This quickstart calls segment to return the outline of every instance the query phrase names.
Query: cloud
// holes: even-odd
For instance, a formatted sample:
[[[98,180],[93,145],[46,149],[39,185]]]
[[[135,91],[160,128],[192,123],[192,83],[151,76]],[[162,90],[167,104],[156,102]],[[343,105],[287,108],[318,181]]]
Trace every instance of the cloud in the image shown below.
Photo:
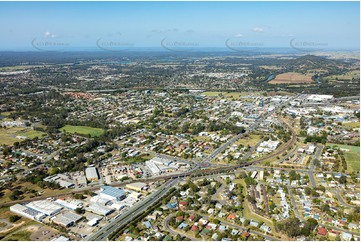
[[[254,32],[256,32],[260,33],[264,32],[264,29],[260,27],[255,27],[251,30]]]
[[[243,34],[239,34],[241,33],[237,34],[236,33],[235,37],[243,37]]]

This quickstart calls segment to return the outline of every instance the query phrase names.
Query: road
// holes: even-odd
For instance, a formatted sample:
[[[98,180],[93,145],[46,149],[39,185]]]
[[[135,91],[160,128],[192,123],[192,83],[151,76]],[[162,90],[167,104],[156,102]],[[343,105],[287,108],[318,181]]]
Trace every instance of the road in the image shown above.
[[[344,206],[351,208],[355,208],[358,206],[351,205],[345,202],[343,198],[340,193],[341,192],[335,189],[332,189],[331,192],[333,192],[336,196],[337,199],[343,207]]]
[[[95,233],[90,235],[85,238],[85,240],[90,241],[104,241],[108,239],[109,235],[113,233],[117,229],[122,226],[130,222],[137,216],[143,212],[150,206],[159,200],[174,186],[181,180],[179,179],[170,180],[161,186],[158,190],[147,197],[132,207],[127,211],[117,218],[112,220],[109,224],[103,227]]]
[[[164,220],[164,226],[167,231],[174,235],[178,235],[178,234],[182,236],[186,237],[192,240],[193,241],[200,241],[200,240],[194,237],[189,234],[183,233],[185,232],[179,232],[172,229],[169,225],[169,221],[174,217],[175,217],[175,214],[170,214],[172,215],[168,215]]]
[[[314,170],[315,166],[314,161],[315,159],[319,160],[323,149],[323,146],[319,145],[316,148],[316,150],[314,156],[314,160],[313,158],[310,162],[310,166],[308,171],[308,175],[310,179],[312,187],[315,188],[316,188],[317,185],[314,176]]]
[[[265,238],[265,240],[275,241],[279,241],[280,240],[276,238],[265,234],[254,230],[249,230],[249,233],[252,234],[260,236],[264,238]],[[233,227],[241,231],[247,231],[247,228],[242,227],[236,224],[231,223],[223,220],[224,219],[216,218],[221,221],[221,225],[222,224]],[[202,214],[196,211],[189,211],[190,214],[190,212],[195,213],[199,215],[208,220],[209,220],[209,216],[204,214]]]
[[[224,144],[214,151],[214,152],[204,159],[201,166],[209,166],[212,159],[213,159],[220,153],[224,151],[227,147],[231,145],[243,136],[253,131],[257,126],[274,113],[280,110],[287,104],[292,100],[297,99],[298,95],[285,102],[280,104],[273,109],[273,110],[263,113],[259,119],[255,121],[255,123],[250,126],[244,133],[241,133],[229,140]],[[283,122],[290,129],[294,136],[295,136],[295,134],[291,126],[290,125]]]
[[[288,186],[287,187],[287,188],[291,202],[294,209],[293,210],[295,214],[295,216],[301,221],[304,219],[301,217],[297,207],[297,204],[294,198],[294,196],[292,192],[292,187]]]
[[[226,185],[224,181],[217,176],[215,179],[222,184],[221,185],[217,190],[216,193],[212,195],[211,199],[213,200],[217,200],[219,202],[223,205],[225,205],[227,202],[227,200],[222,200],[217,198],[218,194],[219,195],[219,197],[222,192],[226,187]]]
[[[303,173],[306,173],[310,170],[306,169],[288,168],[277,167],[257,166],[250,166],[252,167],[247,167],[246,170],[251,171],[272,170],[277,170],[290,171],[292,170]],[[331,174],[339,174],[347,176],[350,174],[338,172],[322,171],[322,173]]]

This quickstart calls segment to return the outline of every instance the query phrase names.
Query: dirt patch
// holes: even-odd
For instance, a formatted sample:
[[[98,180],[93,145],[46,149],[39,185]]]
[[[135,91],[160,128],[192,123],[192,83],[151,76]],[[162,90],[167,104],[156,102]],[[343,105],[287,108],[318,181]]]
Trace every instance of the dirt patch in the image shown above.
[[[48,226],[44,225],[39,228],[39,227],[31,234],[30,239],[33,241],[50,241],[55,238],[58,237],[59,233],[58,231]]]
[[[289,72],[287,73],[283,73],[276,76],[275,79],[272,80],[268,83],[273,84],[292,84],[307,83],[307,84],[315,82],[312,79],[312,75],[309,74],[305,75],[299,73]]]
[[[19,224],[15,224],[12,226],[4,230],[0,230],[0,233],[4,234],[7,233],[12,230],[21,226],[26,222],[24,221],[20,222]]]

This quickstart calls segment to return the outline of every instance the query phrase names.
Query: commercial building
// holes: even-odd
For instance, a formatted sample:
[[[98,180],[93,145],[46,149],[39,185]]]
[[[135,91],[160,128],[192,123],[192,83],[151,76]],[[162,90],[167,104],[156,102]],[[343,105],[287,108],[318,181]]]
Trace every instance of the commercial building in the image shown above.
[[[142,182],[138,182],[134,183],[128,184],[127,183],[126,188],[132,190],[139,192],[146,189],[147,188],[147,184]]]
[[[100,179],[100,177],[98,169],[95,167],[89,167],[85,169],[85,175],[88,181],[89,180],[96,180]]]
[[[26,206],[40,212],[45,214],[49,216],[55,215],[61,211],[63,207],[59,205],[53,203],[47,200],[42,200],[38,201],[35,201],[31,202],[28,204]]]
[[[329,100],[333,99],[333,95],[317,95],[313,94],[311,95],[306,99],[309,101],[320,102]]]
[[[151,160],[147,161],[146,160],[145,164],[150,171],[151,171],[152,175],[160,175],[162,173],[158,166]]]
[[[10,211],[19,215],[33,220],[40,221],[46,217],[46,215],[45,214],[33,209],[20,204],[16,204],[10,207]]]
[[[87,221],[87,225],[91,226],[92,227],[96,225],[97,223],[98,225],[99,219],[98,218],[95,218],[91,219],[88,223]]]
[[[114,209],[101,205],[97,204],[94,204],[90,205],[91,206],[84,208],[87,210],[96,214],[98,214],[104,216],[105,216],[115,211],[114,210]]]
[[[78,209],[76,208],[81,207],[79,203],[69,202],[66,201],[61,199],[58,199],[54,202],[66,208],[73,210]]]
[[[52,222],[59,225],[63,227],[69,227],[73,225],[81,219],[82,219],[82,216],[79,215],[72,212],[64,212],[66,213],[56,216],[52,221]]]
[[[114,187],[108,186],[102,186],[101,189],[101,193],[100,191],[99,196],[106,199],[115,200],[121,201],[122,200],[126,197],[125,191]]]

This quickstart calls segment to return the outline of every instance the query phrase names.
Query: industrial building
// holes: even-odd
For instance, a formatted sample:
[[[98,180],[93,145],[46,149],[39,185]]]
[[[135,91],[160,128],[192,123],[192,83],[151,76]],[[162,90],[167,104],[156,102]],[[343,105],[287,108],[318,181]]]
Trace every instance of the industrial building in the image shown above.
[[[146,189],[147,188],[147,184],[142,182],[136,182],[134,183],[128,184],[127,183],[126,188],[132,190],[139,192]]]
[[[61,187],[66,188],[74,188],[75,184],[69,181],[69,178],[64,175],[60,174],[56,174],[58,175],[55,175],[44,178],[44,181],[54,182],[60,185]]]
[[[151,171],[152,175],[160,175],[162,172],[161,171],[155,163],[151,160],[147,161],[146,160],[145,164],[150,171]]]
[[[115,211],[114,210],[114,209],[101,205],[97,204],[91,204],[90,206],[85,208],[87,210],[96,214],[98,214],[104,216],[105,216]]]
[[[95,167],[89,167],[85,169],[85,175],[88,181],[89,180],[96,180],[100,179],[100,177],[98,169]]]
[[[45,214],[49,216],[55,215],[61,211],[63,207],[59,205],[53,203],[47,200],[38,200],[40,201],[35,201],[31,202],[28,204],[26,206],[40,212]]]
[[[82,216],[79,215],[72,212],[66,212],[62,214],[55,217],[52,221],[54,223],[59,225],[63,227],[69,227],[73,225],[81,219],[82,219]]]
[[[38,221],[42,221],[46,216],[45,214],[33,209],[20,204],[16,204],[10,207],[10,211],[24,217],[34,220]]]
[[[74,210],[78,208],[79,208],[83,207],[81,206],[81,202],[68,202],[64,200],[60,199],[58,199],[54,202],[64,207],[69,209]]]
[[[126,196],[125,192],[124,190],[109,186],[103,186],[101,187],[101,191],[99,194],[100,197],[103,198],[111,200],[116,200],[120,201],[124,199]]]

